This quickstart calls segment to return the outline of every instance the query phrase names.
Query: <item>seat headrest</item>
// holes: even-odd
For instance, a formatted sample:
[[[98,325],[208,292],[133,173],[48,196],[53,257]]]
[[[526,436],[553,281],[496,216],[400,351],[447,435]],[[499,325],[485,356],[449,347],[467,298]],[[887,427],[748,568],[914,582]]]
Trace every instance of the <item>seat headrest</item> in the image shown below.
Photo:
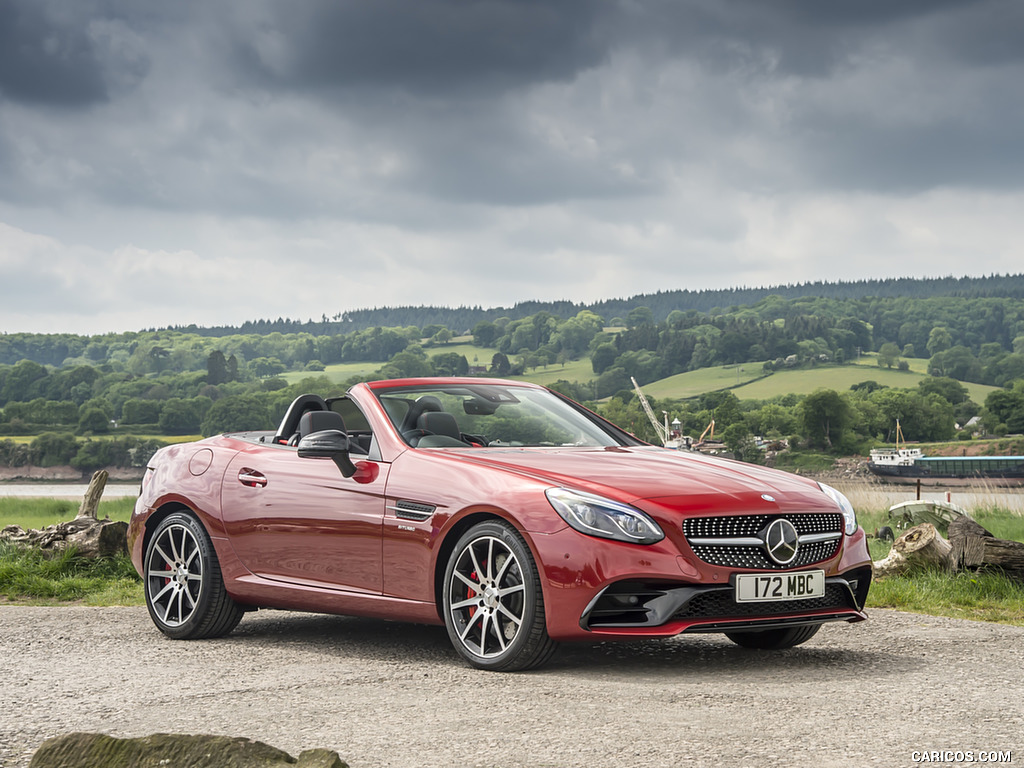
[[[461,436],[458,424],[455,418],[452,414],[445,412],[427,411],[420,415],[418,422],[418,428],[430,433],[437,435],[444,435],[461,441]]]
[[[440,399],[432,395],[423,395],[411,404],[404,418],[400,429],[404,432],[408,430],[418,428],[419,417],[426,412],[439,412],[444,410],[442,405]]]
[[[301,416],[298,430],[300,437],[304,437],[309,434],[329,429],[335,429],[345,432],[346,430],[344,420],[342,416],[336,412],[319,410],[315,411],[308,411]]]

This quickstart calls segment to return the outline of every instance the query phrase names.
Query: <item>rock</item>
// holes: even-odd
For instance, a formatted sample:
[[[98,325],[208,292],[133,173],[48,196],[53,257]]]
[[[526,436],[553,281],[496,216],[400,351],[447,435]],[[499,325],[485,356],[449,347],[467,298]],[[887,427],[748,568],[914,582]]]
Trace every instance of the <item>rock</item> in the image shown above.
[[[119,739],[104,734],[75,733],[45,741],[33,757],[28,768],[349,768],[335,752],[323,749],[303,751],[297,760],[286,753],[263,743],[244,738],[204,735],[157,734],[133,739]]]

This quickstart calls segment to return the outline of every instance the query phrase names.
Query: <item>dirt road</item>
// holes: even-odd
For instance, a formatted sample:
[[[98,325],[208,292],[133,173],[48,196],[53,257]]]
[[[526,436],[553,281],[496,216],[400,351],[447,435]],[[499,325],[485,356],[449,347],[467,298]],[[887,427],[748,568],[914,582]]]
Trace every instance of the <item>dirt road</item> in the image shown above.
[[[0,606],[0,768],[22,768],[43,739],[72,731],[96,731],[124,737],[163,732],[220,734],[256,738],[295,755],[306,748],[334,748],[353,768],[485,766],[565,767],[718,765],[727,766],[899,766],[955,764],[942,758],[973,757],[974,764],[1011,753],[1013,764],[1024,765],[1024,629],[882,611],[860,625],[828,625],[806,646],[779,653],[746,651],[717,636],[695,636],[646,643],[565,646],[543,671],[513,675],[478,672],[461,664],[442,629],[356,619],[274,612],[250,614],[230,637],[216,641],[174,642],[153,629],[144,608],[44,608]]]

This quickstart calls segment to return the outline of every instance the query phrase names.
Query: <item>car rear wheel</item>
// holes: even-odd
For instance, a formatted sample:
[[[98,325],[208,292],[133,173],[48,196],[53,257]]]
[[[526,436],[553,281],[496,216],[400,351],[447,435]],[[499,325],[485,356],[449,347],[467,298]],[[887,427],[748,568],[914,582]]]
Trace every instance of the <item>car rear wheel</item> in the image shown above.
[[[217,558],[208,535],[197,519],[183,512],[175,512],[161,522],[149,540],[144,563],[145,599],[151,618],[161,632],[174,639],[194,639],[216,637],[229,633],[240,621],[243,611],[226,592]]]
[[[779,650],[794,647],[807,641],[813,637],[821,627],[821,623],[792,627],[755,631],[729,632],[725,633],[727,638],[742,647],[766,650]]]
[[[537,569],[529,549],[514,528],[504,522],[488,521],[475,525],[459,539],[448,561],[443,586],[443,613],[449,637],[459,654],[474,667],[497,671],[519,671],[539,666],[550,658],[558,645],[547,636],[542,592]]]

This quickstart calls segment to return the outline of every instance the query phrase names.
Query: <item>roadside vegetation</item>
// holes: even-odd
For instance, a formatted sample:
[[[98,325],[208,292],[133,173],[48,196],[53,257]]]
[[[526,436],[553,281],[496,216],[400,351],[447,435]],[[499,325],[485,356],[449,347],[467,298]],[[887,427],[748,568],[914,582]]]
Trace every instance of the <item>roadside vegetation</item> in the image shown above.
[[[0,601],[31,605],[79,604],[99,606],[144,604],[141,581],[128,557],[88,559],[81,557],[72,549],[50,554],[39,550],[0,543]]]
[[[144,605],[141,581],[127,557],[96,560],[81,558],[71,551],[50,555],[0,544],[0,601],[31,605],[85,604],[90,605]],[[919,613],[1024,626],[1024,585],[996,572],[960,573],[954,576],[936,569],[875,581],[869,594],[868,608],[888,608]],[[74,502],[43,499],[0,499],[0,526],[14,524],[24,527],[40,527],[74,517],[77,506]],[[1024,516],[989,506],[973,510],[972,514],[979,523],[1001,538],[1024,540]],[[864,509],[852,492],[862,527],[871,534],[888,522],[885,509]],[[100,515],[109,514],[112,519],[127,520],[131,512],[132,499],[120,499],[101,504]],[[880,560],[889,552],[890,543],[871,538],[869,545],[873,560]]]
[[[925,569],[911,574],[889,577],[873,582],[868,601],[868,608],[889,608],[923,614],[994,622],[1024,626],[1024,585],[995,570],[951,573],[938,569]],[[993,502],[982,502],[981,506],[968,510],[973,518],[997,537],[1024,542],[1024,515],[998,508]],[[886,509],[865,510],[854,501],[860,524],[871,534],[889,523]],[[870,538],[869,547],[873,561],[884,559],[891,549],[891,542]],[[851,492],[851,501],[856,500],[856,494]]]
[[[72,549],[53,553],[0,543],[0,601],[31,605],[83,604],[90,605],[143,605],[142,582],[128,557],[90,559],[81,557]],[[38,529],[74,518],[80,505],[77,501],[59,499],[2,497],[0,501],[0,528],[10,525]],[[121,498],[100,502],[98,517],[126,521],[130,518],[134,502],[134,498]]]
[[[273,428],[297,394],[337,395],[361,380],[442,375],[500,376],[542,383],[579,401],[645,441],[658,440],[631,383],[637,379],[656,414],[693,438],[705,432],[721,441],[736,458],[808,474],[827,472],[846,456],[864,457],[871,448],[892,441],[898,419],[904,435],[933,454],[1024,454],[1024,402],[1024,275],[958,279],[878,281],[706,292],[670,291],[589,305],[531,302],[505,309],[408,307],[353,311],[317,321],[261,320],[224,328],[185,327],[91,336],[22,333],[0,334],[0,469],[71,467],[84,473],[107,466],[141,469],[160,446],[218,432]],[[3,550],[0,599],[141,601],[141,588],[130,567],[99,572],[92,587],[82,586],[88,567],[68,552],[50,562]],[[991,614],[1020,624],[1021,594],[998,576],[938,578],[931,574],[889,580],[872,590],[871,604],[934,612],[991,610],[969,603],[979,595],[995,604]],[[74,503],[0,499],[0,523],[39,528],[74,516]],[[998,535],[1024,541],[1024,533],[1005,511],[978,520]],[[100,513],[127,520],[131,502],[105,502]],[[863,507],[865,528],[885,512]],[[884,544],[872,542],[874,558],[884,557]],[[73,588],[43,586],[66,578]]]
[[[787,288],[756,298],[748,290],[712,293],[669,292],[585,306],[564,302],[523,304],[507,310],[407,308],[352,312],[322,321],[257,321],[235,328],[179,328],[90,336],[20,333],[0,335],[0,468],[71,466],[83,473],[109,466],[141,469],[154,450],[169,442],[227,431],[273,428],[297,393],[337,394],[361,379],[443,375],[500,376],[539,382],[577,399],[643,439],[656,439],[633,392],[633,378],[643,386],[655,410],[678,420],[682,434],[699,436],[714,419],[718,436],[740,460],[759,460],[755,437],[832,457],[858,455],[891,438],[897,418],[910,441],[944,441],[1024,432],[1024,302],[1021,275],[980,280],[877,281],[869,285],[823,284],[795,295]],[[733,302],[707,306],[715,297]]]

